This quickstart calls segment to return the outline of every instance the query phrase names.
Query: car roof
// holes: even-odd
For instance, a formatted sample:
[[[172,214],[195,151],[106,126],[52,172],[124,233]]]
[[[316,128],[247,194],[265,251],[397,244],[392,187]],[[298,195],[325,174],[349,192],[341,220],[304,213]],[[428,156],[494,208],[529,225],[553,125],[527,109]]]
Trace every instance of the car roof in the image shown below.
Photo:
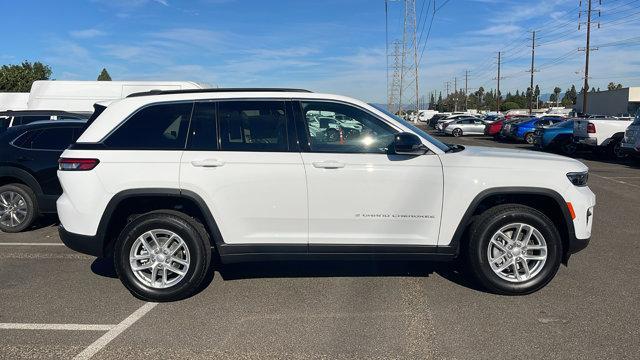
[[[287,88],[209,88],[205,89],[194,89],[172,90],[152,90],[144,92],[132,93],[126,97],[134,97],[158,95],[192,94],[197,93],[213,93],[236,92],[297,92],[310,93],[311,91],[303,89]]]

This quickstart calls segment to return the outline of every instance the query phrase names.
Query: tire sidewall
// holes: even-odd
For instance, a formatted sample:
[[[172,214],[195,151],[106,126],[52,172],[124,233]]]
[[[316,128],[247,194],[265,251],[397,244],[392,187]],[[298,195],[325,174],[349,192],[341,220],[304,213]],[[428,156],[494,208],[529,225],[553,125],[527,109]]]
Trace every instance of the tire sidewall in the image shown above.
[[[0,229],[4,232],[11,233],[15,233],[20,232],[30,227],[38,216],[37,201],[35,195],[31,189],[21,184],[9,184],[0,187],[0,194],[4,192],[11,191],[15,192],[21,195],[25,201],[27,206],[27,215],[23,222],[17,226],[13,227],[9,227],[0,224]]]
[[[462,130],[458,128],[457,128],[452,131],[452,135],[455,137],[460,137],[462,134]]]
[[[546,285],[555,276],[561,261],[562,247],[559,234],[552,222],[542,215],[534,212],[521,212],[511,211],[503,213],[488,220],[479,232],[475,234],[475,240],[472,248],[471,261],[480,279],[488,288],[497,290],[497,292],[505,294],[527,294],[535,291]],[[499,277],[491,268],[487,256],[487,251],[490,239],[503,226],[513,223],[524,223],[535,227],[543,236],[547,245],[547,259],[542,270],[533,278],[521,283],[510,282]]]
[[[525,136],[525,142],[528,144],[533,145],[534,141],[534,137],[533,133],[527,133]]]
[[[121,233],[116,244],[114,256],[114,264],[119,277],[126,287],[135,295],[146,300],[163,301],[171,301],[180,299],[191,294],[195,287],[199,285],[207,270],[209,261],[202,237],[196,228],[184,219],[171,215],[157,213],[142,216],[128,224]],[[190,265],[186,275],[179,283],[169,288],[161,289],[152,288],[142,283],[135,275],[130,267],[129,258],[130,251],[133,244],[139,236],[148,231],[155,229],[162,229],[174,232],[183,239],[189,251],[190,257]]]

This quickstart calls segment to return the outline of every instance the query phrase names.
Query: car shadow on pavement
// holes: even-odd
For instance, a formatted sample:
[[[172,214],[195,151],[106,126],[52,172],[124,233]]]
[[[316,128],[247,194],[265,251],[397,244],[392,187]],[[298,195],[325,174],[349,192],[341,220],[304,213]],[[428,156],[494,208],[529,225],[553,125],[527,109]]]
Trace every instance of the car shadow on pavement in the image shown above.
[[[298,262],[294,261],[262,262],[218,265],[218,270],[223,280],[230,281],[243,279],[266,278],[340,277],[422,277],[427,278],[435,273],[456,284],[473,290],[485,292],[475,281],[474,279],[459,268],[456,263],[438,262],[429,263],[416,261],[374,261],[361,260],[357,261],[316,261]]]
[[[273,278],[303,278],[352,277],[422,277],[427,278],[435,273],[455,284],[475,291],[486,292],[470,275],[465,273],[455,262],[438,262],[428,263],[416,261],[369,261],[365,260],[351,261],[288,261],[254,262],[231,264],[222,264],[214,260],[211,265],[203,282],[199,288],[192,296],[196,295],[207,288],[212,282],[217,271],[219,273],[222,281],[230,281],[246,279]],[[99,276],[117,279],[117,275],[112,258],[96,258],[91,265],[92,272]]]

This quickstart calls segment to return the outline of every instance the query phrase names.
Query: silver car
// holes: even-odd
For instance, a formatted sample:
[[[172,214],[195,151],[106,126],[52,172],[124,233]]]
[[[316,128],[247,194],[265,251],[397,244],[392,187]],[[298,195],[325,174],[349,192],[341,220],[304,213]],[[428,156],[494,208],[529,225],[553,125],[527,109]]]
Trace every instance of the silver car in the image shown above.
[[[628,154],[640,155],[640,108],[636,115],[635,119],[627,128],[623,139],[621,143],[621,147],[622,151]]]
[[[475,118],[464,118],[462,119],[455,120],[445,125],[443,131],[447,134],[453,135],[455,137],[466,135],[484,135],[485,126],[486,124],[483,120]]]

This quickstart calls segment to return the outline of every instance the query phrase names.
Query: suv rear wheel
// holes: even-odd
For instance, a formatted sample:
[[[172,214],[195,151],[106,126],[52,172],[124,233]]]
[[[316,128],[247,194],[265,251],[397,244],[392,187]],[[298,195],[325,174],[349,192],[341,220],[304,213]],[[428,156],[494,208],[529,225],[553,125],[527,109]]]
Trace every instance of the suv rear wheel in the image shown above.
[[[561,262],[562,246],[559,234],[553,223],[544,214],[528,206],[508,204],[497,206],[484,212],[474,222],[470,230],[470,241],[468,249],[468,261],[475,276],[483,286],[492,292],[509,295],[529,294],[538,290],[546,285],[555,275]]]
[[[145,214],[130,222],[121,233],[114,248],[114,262],[119,278],[135,297],[148,301],[173,301],[185,298],[197,291],[205,278],[211,259],[211,248],[207,234],[201,224],[181,213],[157,211]]]
[[[17,183],[5,185],[0,187],[0,230],[11,233],[21,232],[31,226],[38,217],[37,203],[35,194],[28,186]]]

